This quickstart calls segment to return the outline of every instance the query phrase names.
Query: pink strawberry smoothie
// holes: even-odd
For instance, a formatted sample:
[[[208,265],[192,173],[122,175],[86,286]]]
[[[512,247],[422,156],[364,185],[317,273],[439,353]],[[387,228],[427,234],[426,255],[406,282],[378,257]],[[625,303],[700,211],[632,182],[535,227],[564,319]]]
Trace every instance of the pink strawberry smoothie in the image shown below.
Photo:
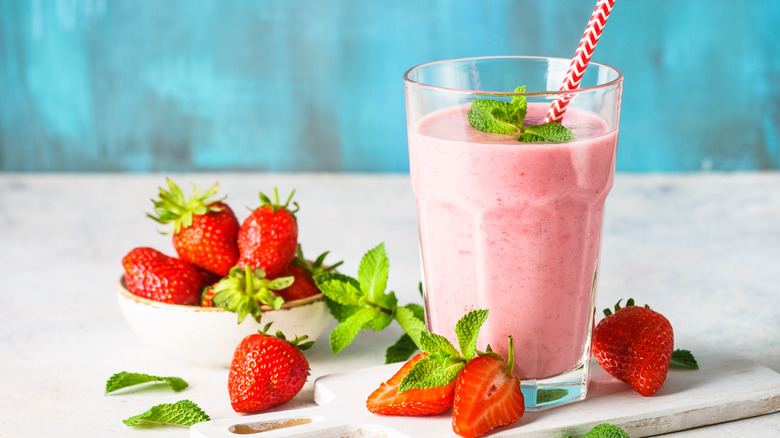
[[[505,357],[507,350],[507,336],[512,334],[515,350],[515,372],[522,379],[543,379],[570,371],[589,355],[588,338],[592,321],[593,291],[599,256],[604,202],[613,184],[618,133],[596,115],[573,108],[568,109],[562,123],[574,132],[575,140],[567,143],[519,143],[515,137],[484,133],[473,128],[466,122],[468,105],[431,113],[409,131],[410,173],[418,210],[418,222],[426,298],[428,329],[444,336],[457,345],[454,329],[456,323],[467,311],[483,308],[491,311],[481,330],[477,348],[483,351],[487,344]],[[547,105],[530,104],[525,125],[541,124]]]

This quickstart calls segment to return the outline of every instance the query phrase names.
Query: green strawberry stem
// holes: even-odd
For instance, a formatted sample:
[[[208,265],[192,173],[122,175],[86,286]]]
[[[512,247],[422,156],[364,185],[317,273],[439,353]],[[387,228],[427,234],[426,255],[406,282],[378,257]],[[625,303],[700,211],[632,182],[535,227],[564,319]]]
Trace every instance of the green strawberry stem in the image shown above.
[[[275,186],[274,191],[274,201],[272,202],[268,196],[261,192],[259,193],[259,197],[261,202],[261,206],[270,206],[273,213],[281,209],[288,209],[293,214],[297,212],[299,208],[298,204],[294,202],[292,204],[295,208],[290,210],[289,206],[296,190],[292,190],[292,191],[284,204],[280,204],[278,190]]]
[[[186,198],[182,191],[170,178],[166,178],[168,190],[159,187],[159,200],[151,199],[157,216],[147,213],[148,217],[163,225],[173,223],[173,232],[178,233],[182,227],[187,228],[192,225],[193,215],[203,215],[211,211],[218,211],[211,206],[224,200],[226,196],[219,199],[208,200],[218,192],[219,188],[219,182],[215,183],[211,188],[201,194],[200,188],[193,184],[194,195]],[[159,231],[163,234],[169,234],[171,230],[167,231]]]
[[[275,310],[279,309],[284,303],[284,299],[272,291],[288,288],[294,281],[294,276],[282,277],[271,280],[265,278],[265,271],[260,268],[252,269],[248,264],[244,268],[235,266],[230,270],[229,274],[213,286],[214,294],[212,298],[213,305],[238,314],[238,322],[241,323],[249,314],[259,323],[262,313],[261,305],[269,305]]]
[[[286,341],[297,348],[302,351],[309,349],[314,345],[314,341],[310,341],[304,342],[308,339],[308,335],[298,336],[292,339],[287,339],[283,332],[278,330],[273,334],[269,333],[270,326],[272,325],[272,322],[268,322],[262,329],[258,330],[258,333],[264,336],[275,337],[280,339]]]

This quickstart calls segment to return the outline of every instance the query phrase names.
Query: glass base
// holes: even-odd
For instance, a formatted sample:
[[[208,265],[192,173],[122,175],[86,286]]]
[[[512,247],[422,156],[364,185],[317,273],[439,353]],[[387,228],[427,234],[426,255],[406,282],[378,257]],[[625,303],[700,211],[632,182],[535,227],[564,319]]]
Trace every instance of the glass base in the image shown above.
[[[521,388],[524,398],[526,411],[538,411],[578,401],[585,399],[587,394],[589,373],[589,361],[585,361],[582,365],[573,370],[557,376],[545,379],[533,380],[521,380]]]

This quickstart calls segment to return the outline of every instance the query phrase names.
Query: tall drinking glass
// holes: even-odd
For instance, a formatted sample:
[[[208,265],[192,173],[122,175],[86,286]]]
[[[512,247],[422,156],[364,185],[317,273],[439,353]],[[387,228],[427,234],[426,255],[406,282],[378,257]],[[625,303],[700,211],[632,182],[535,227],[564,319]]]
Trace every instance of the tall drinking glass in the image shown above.
[[[584,399],[587,390],[604,202],[613,184],[623,78],[620,70],[590,62],[579,89],[564,92],[571,97],[561,124],[573,131],[575,140],[563,143],[520,143],[515,135],[490,134],[473,129],[465,116],[474,99],[511,100],[517,87],[525,84],[528,109],[525,125],[541,124],[551,104],[563,94],[558,91],[571,60],[540,57],[489,57],[440,61],[413,67],[404,74],[411,178],[417,209],[427,328],[457,344],[453,328],[460,317],[472,309],[489,309],[489,315],[479,334],[478,349],[488,345],[506,358],[509,334],[514,338],[515,372],[520,378],[527,410],[536,410]]]

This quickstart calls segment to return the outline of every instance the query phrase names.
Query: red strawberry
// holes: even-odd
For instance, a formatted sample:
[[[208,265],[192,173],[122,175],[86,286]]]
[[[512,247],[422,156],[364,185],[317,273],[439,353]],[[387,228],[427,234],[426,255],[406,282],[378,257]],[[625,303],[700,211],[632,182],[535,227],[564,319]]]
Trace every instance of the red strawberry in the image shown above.
[[[398,392],[401,381],[409,372],[415,363],[429,354],[420,353],[408,361],[386,382],[381,383],[379,387],[371,393],[366,402],[367,407],[370,412],[383,415],[436,415],[447,411],[452,408],[455,385],[455,381],[443,386],[424,389],[411,389],[402,393]]]
[[[293,203],[296,209],[292,211],[287,208],[294,193],[294,190],[284,205],[279,205],[278,192],[274,189],[275,199],[273,203],[265,194],[260,193],[261,206],[254,210],[245,220],[238,231],[239,265],[243,267],[247,265],[253,268],[263,268],[269,278],[276,278],[291,263],[295,256],[298,236],[298,225],[294,214],[297,209],[297,204]]]
[[[208,287],[203,290],[203,292],[201,298],[201,306],[204,307],[213,307],[213,304],[212,299],[215,293],[213,287]]]
[[[205,279],[203,273],[197,268],[186,261],[168,256],[154,249],[146,247],[140,247],[130,251],[122,260],[125,270],[125,280],[129,291],[136,295],[158,301],[174,304],[193,304],[197,305],[200,301],[201,293]]]
[[[628,299],[626,307],[621,308],[619,301],[615,307],[615,313],[605,310],[606,317],[599,322],[594,331],[592,346],[593,354],[602,368],[613,376],[631,385],[636,391],[645,396],[652,395],[661,388],[665,380],[673,351],[674,341],[672,326],[664,316],[648,307],[634,306],[634,299]]]
[[[263,332],[246,336],[236,348],[229,370],[228,389],[233,409],[240,413],[251,413],[258,412],[289,401],[299,392],[308,377],[309,363],[301,351],[310,347],[311,342],[301,344],[305,336],[289,341],[279,332],[274,336],[266,335],[267,325]]]
[[[220,200],[208,201],[218,190],[218,183],[202,194],[197,186],[193,186],[195,194],[187,199],[175,183],[167,179],[169,191],[160,187],[159,200],[153,200],[156,216],[149,214],[147,216],[162,224],[173,223],[173,245],[179,257],[201,268],[222,276],[227,275],[229,271],[237,262],[239,253],[236,240],[239,224],[231,208]]]
[[[316,295],[321,293],[314,279],[317,275],[321,275],[331,271],[343,263],[341,261],[333,265],[327,266],[323,264],[325,258],[329,252],[323,253],[313,262],[306,260],[302,252],[301,246],[298,245],[296,255],[292,263],[285,268],[279,276],[284,277],[290,276],[294,277],[294,282],[288,287],[275,293],[283,298],[285,302],[301,299]]]
[[[475,437],[480,436],[495,428],[513,423],[519,419],[524,413],[524,397],[521,391],[519,379],[513,375],[513,348],[510,336],[509,360],[506,364],[504,359],[494,353],[484,356],[477,357],[468,362],[457,378],[453,406],[453,430],[462,437]]]

